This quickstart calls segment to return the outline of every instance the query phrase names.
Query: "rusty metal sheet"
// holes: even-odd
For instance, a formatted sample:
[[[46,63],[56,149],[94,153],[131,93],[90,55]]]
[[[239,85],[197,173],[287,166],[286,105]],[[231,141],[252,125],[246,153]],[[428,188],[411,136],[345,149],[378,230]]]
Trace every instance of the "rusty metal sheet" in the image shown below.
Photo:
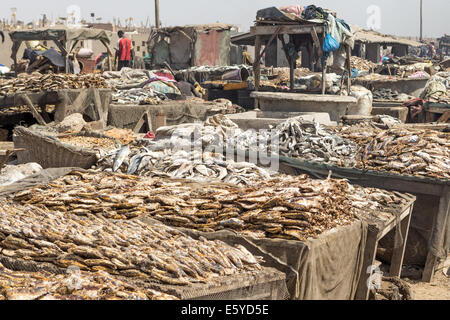
[[[194,50],[195,54],[193,60],[194,66],[200,66],[204,65],[215,66],[225,66],[230,64],[230,35],[229,31],[220,31],[212,30],[208,32],[199,32],[197,35],[197,40],[195,44]]]

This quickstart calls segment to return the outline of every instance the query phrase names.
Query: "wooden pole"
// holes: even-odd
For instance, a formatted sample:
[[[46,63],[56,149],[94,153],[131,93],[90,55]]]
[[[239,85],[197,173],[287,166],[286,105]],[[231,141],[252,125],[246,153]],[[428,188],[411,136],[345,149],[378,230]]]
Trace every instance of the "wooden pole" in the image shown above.
[[[160,10],[159,4],[159,0],[155,0],[155,25],[158,30],[160,27],[160,14],[159,10]]]
[[[420,41],[424,40],[423,39],[423,0],[420,0]]]

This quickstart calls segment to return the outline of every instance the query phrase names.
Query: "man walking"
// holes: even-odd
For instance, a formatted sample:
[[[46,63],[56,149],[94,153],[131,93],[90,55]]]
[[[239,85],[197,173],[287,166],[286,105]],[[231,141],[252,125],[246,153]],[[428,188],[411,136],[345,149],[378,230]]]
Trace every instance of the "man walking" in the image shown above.
[[[130,39],[126,38],[124,32],[120,30],[118,33],[119,38],[119,47],[116,53],[115,61],[119,60],[118,63],[118,71],[119,71],[124,67],[129,67],[131,66],[130,62],[132,59],[132,43]]]

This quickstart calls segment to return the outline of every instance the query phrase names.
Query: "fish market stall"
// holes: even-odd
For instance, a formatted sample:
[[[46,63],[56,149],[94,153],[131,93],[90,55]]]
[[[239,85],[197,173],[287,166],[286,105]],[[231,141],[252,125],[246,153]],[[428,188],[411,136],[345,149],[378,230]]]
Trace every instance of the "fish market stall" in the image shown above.
[[[152,128],[154,132],[159,127],[157,123],[157,116],[161,114],[165,114],[165,120],[167,125],[174,125],[206,120],[207,118],[216,114],[232,114],[240,112],[242,108],[232,105],[228,100],[206,101],[197,98],[184,101],[162,101],[155,105],[147,105],[127,104],[123,105],[115,104],[111,104],[109,111],[108,124],[118,128],[125,128],[134,130],[139,121],[146,112],[149,114]]]
[[[289,166],[319,177],[327,176],[331,170],[335,177],[348,179],[354,183],[369,187],[374,187],[414,194],[418,198],[414,211],[411,225],[412,230],[416,230],[425,241],[424,246],[428,246],[423,259],[417,262],[425,265],[423,281],[430,282],[440,259],[446,259],[449,250],[448,233],[450,223],[448,218],[450,190],[448,159],[448,134],[430,130],[409,129],[400,127],[385,131],[381,130],[374,133],[369,127],[355,128],[340,131],[339,136],[355,141],[359,141],[359,145],[363,146],[362,151],[363,162],[356,161],[355,165],[326,161],[317,162],[317,157],[309,159],[295,158],[288,155],[280,158],[282,162]],[[383,160],[383,152],[391,153],[391,160],[387,162]],[[419,253],[410,250],[408,244],[406,256],[413,256]]]
[[[395,214],[406,205],[404,198],[380,190],[355,187],[342,180],[312,180],[305,176],[274,178],[248,186],[243,189],[231,184],[217,184],[155,178],[151,179],[112,173],[100,173],[92,171],[75,171],[48,184],[29,189],[14,195],[15,203],[24,205],[33,203],[51,212],[59,212],[65,217],[101,217],[120,221],[152,218],[172,226],[205,232],[209,237],[220,231],[231,233],[230,237],[240,237],[241,244],[249,250],[263,252],[269,267],[275,267],[287,273],[290,298],[303,299],[315,299],[326,297],[333,299],[353,299],[359,282],[366,240],[366,223],[358,218],[359,213],[381,211]],[[334,279],[331,289],[319,275]],[[220,239],[228,243],[227,237]],[[246,242],[253,244],[247,248]],[[96,184],[96,191],[91,189]]]
[[[15,78],[8,80],[0,80],[0,109],[15,107],[26,105],[40,125],[44,125],[51,121],[45,107],[49,105],[55,105],[55,121],[60,122],[67,116],[73,113],[83,113],[94,121],[101,120],[106,124],[109,106],[111,99],[111,90],[101,76],[95,75],[82,75],[54,74],[42,75],[38,73],[30,75],[22,74]],[[41,112],[37,111],[40,107]]]
[[[144,293],[148,298],[209,299],[237,299],[235,298],[284,299],[287,295],[285,280],[285,275],[273,269],[262,267],[260,257],[253,255],[241,246],[231,246],[219,241],[196,240],[174,229],[161,224],[153,225],[146,224],[138,220],[111,220],[99,215],[84,215],[76,212],[68,213],[56,207],[44,209],[36,203],[22,206],[17,203],[3,203],[0,207],[3,222],[0,228],[0,263],[9,270],[17,272],[50,273],[49,280],[60,284],[68,270],[80,274],[86,274],[89,280],[108,277],[116,281],[117,286],[108,286],[114,295],[120,293],[121,285],[124,281],[131,292],[124,297]],[[61,178],[63,181],[81,182],[83,178],[103,179],[106,175],[77,171]],[[76,192],[71,195],[77,197],[88,205],[89,199],[84,193]],[[27,196],[27,192],[23,191],[13,197],[17,200]],[[52,183],[40,185],[40,188],[51,188]],[[79,293],[83,299],[84,286],[81,286]],[[11,285],[11,294],[19,294]],[[0,293],[4,281],[0,276]],[[114,176],[109,176],[111,183],[115,180]],[[55,292],[41,292],[48,295]],[[26,191],[33,193],[32,188]]]
[[[13,43],[11,57],[13,60],[15,65],[17,66],[17,53],[24,41],[53,41],[54,43],[60,51],[64,60],[63,65],[67,74],[69,71],[69,67],[68,58],[69,56],[80,41],[90,41],[95,40],[101,42],[105,48],[108,55],[108,64],[111,69],[111,58],[113,55],[109,47],[111,40],[111,33],[107,31],[98,29],[78,28],[76,29],[47,29],[31,30],[10,32],[10,36]]]

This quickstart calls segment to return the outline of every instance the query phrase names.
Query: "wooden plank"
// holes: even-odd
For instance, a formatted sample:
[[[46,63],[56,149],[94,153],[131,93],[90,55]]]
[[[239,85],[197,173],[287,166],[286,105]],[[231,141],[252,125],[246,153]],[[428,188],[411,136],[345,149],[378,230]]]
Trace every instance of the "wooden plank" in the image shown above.
[[[262,56],[263,56],[267,49],[272,43],[275,38],[279,34],[281,27],[279,27],[275,33],[271,36],[269,40],[266,44],[263,51],[259,54],[259,58],[260,60]]]
[[[403,219],[398,227],[400,229],[396,236],[395,243],[401,240],[403,244],[399,247],[394,249],[392,256],[390,270],[390,277],[401,277],[403,263],[409,231],[411,220],[413,210],[413,206],[411,206],[410,211],[407,218]],[[401,239],[398,238],[401,237]]]
[[[23,102],[24,103],[28,106],[30,110],[33,115],[33,117],[37,120],[40,125],[46,125],[46,123],[42,117],[36,109],[33,104],[29,97],[28,98],[27,94],[21,94],[20,96],[20,100],[21,98]]]
[[[311,31],[311,35],[313,39],[315,47],[317,48],[318,56],[321,57],[323,56],[323,52],[322,48],[320,44],[320,40],[319,40],[317,32],[314,26],[313,26]]]
[[[440,123],[447,123],[450,119],[450,111],[448,111],[444,113],[440,119],[439,118],[437,122]]]
[[[313,26],[297,25],[282,25],[280,30],[280,34],[310,34]],[[273,35],[280,26],[252,26],[249,32],[253,35]],[[325,29],[324,26],[319,25],[314,27],[316,28],[316,32],[323,33]]]
[[[368,300],[369,295],[369,291],[368,282],[371,276],[372,276],[372,272],[368,272],[370,267],[375,264],[374,263],[378,246],[378,242],[377,237],[379,231],[377,227],[373,225],[369,225],[366,243],[366,247],[365,247],[363,264],[357,289],[355,297],[355,300]]]
[[[100,121],[106,126],[106,120],[104,119],[104,115],[103,108],[101,100],[100,95],[98,88],[92,88],[94,99],[94,104]]]
[[[382,239],[385,236],[392,230],[397,226],[397,219],[392,219],[390,222],[385,225],[383,230],[379,233],[378,238],[378,240]],[[403,211],[399,218],[402,221],[406,219],[411,213],[411,204],[408,208]]]
[[[331,166],[325,166],[292,160],[286,162],[282,156],[281,161],[291,166],[302,170],[306,172],[312,172],[327,177],[331,170],[334,178],[342,178],[349,179],[353,183],[365,186],[410,193],[417,194],[423,194],[437,196],[441,196],[446,182],[433,179],[424,179],[409,177],[377,174],[374,172],[363,172],[353,169],[348,169]]]
[[[145,111],[136,125],[133,131],[135,133],[139,133],[143,127],[145,124],[147,128],[146,130],[148,131],[152,131],[152,125],[151,118],[148,111]]]
[[[428,112],[435,113],[443,114],[442,113],[448,112],[450,108],[447,106],[438,107],[436,106],[430,106],[432,107],[427,107],[424,109]]]

